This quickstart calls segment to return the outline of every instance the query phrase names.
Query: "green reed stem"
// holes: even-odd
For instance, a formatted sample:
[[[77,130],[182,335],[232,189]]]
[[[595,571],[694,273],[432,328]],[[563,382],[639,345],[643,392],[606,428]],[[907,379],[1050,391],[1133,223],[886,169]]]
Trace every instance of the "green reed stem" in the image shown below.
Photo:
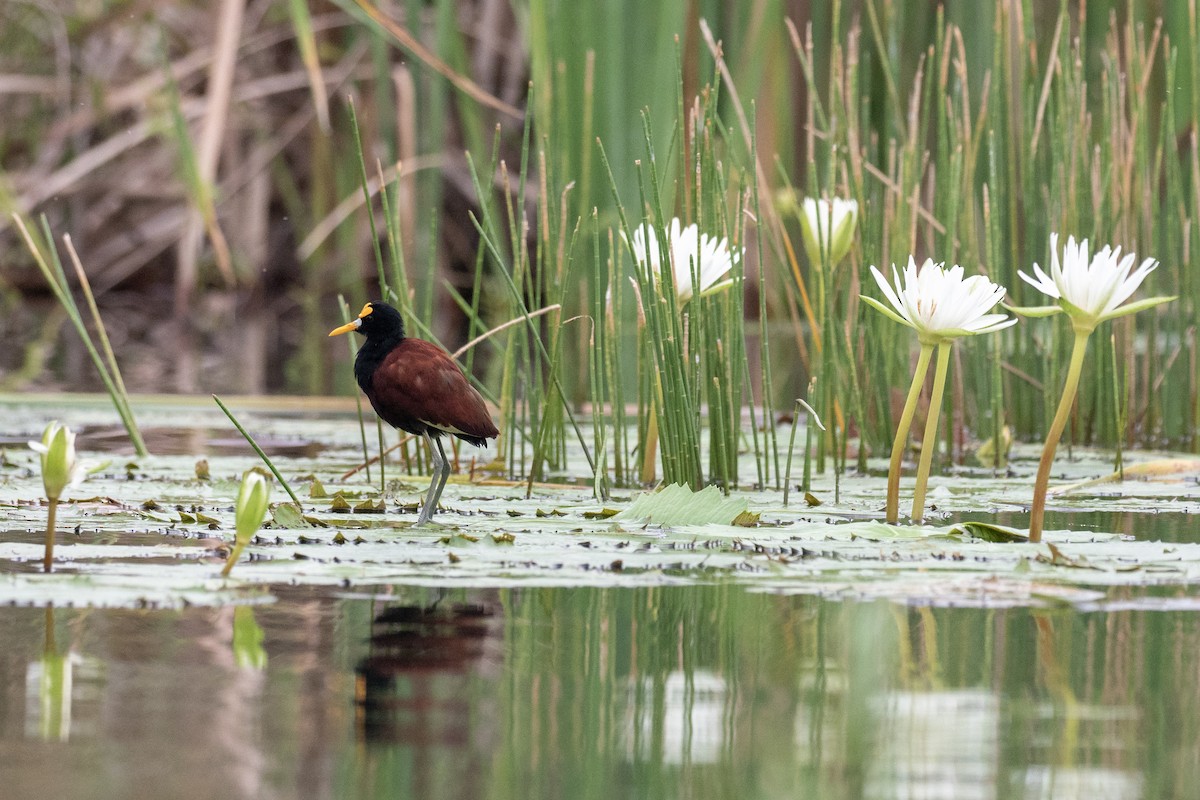
[[[15,213],[11,216],[21,233],[26,245],[55,296],[75,327],[97,370],[139,458],[149,454],[133,414],[128,396],[110,347],[108,351],[111,368],[100,355],[84,322],[76,301],[70,291],[66,276],[56,251],[52,245],[53,239],[48,220],[43,216],[41,221],[49,258],[44,255],[40,246],[27,229],[22,218]],[[99,331],[103,334],[104,329],[97,312],[96,318]],[[89,288],[86,294],[94,310],[95,306]],[[107,336],[103,335],[103,341],[107,343]]]
[[[1056,413],[1046,437],[1035,481],[1034,494],[1030,520],[1029,539],[1030,543],[1037,543],[1041,541],[1044,522],[1044,513],[1050,472],[1053,462],[1057,446],[1064,430],[1077,393],[1085,357],[1087,344],[1091,329],[1084,330],[1076,328],[1073,347],[1064,388]]]
[[[370,228],[377,268],[380,291],[387,302],[403,306],[402,302],[390,285],[387,278],[381,243],[376,227],[363,147],[354,104],[352,98],[348,105],[359,170],[359,177]],[[386,187],[381,185],[380,190],[386,192]]]
[[[382,420],[376,415],[377,438],[380,455],[379,459],[380,481],[380,488],[381,496],[386,493],[386,470],[385,463],[387,447],[386,448],[385,435]],[[424,450],[419,442],[416,449],[420,453]],[[432,460],[433,454],[429,452],[429,456]]]
[[[371,482],[370,463],[370,458],[365,431],[365,423],[361,395],[356,387],[355,396],[365,470],[367,483]],[[338,293],[338,302],[343,311],[345,318],[351,318],[350,308],[346,302],[343,295]],[[347,337],[350,354],[352,361],[356,358],[356,350],[354,346],[353,337]]]
[[[100,344],[106,358],[112,382],[116,386],[118,394],[114,399],[122,410],[122,419],[128,419],[127,431],[138,455],[143,457],[149,454],[139,429],[134,420],[129,401],[129,394],[124,382],[102,318],[100,314],[87,276],[69,234],[62,237],[74,268],[81,290],[87,303]],[[66,286],[65,280],[63,284],[65,290]]]
[[[1111,338],[1112,381],[1113,385],[1114,415],[1116,431],[1115,441],[1114,470],[1119,474],[1119,480],[1124,481],[1124,442],[1127,431],[1128,416],[1125,401],[1128,389],[1127,380],[1122,382],[1115,337],[1115,333]]]
[[[886,521],[890,524],[895,524],[898,520],[899,482],[903,456],[910,427],[932,355],[934,345],[922,343],[918,361],[910,388],[894,438],[889,466],[886,511]]]
[[[519,314],[525,321],[534,344],[545,366],[552,369],[553,361],[537,331],[535,324],[520,292],[515,284],[495,243],[489,235],[485,224],[470,211],[469,217],[499,268],[497,272],[504,278],[516,303]],[[568,397],[558,377],[552,370],[550,376],[551,382],[557,391],[587,461],[590,472],[595,475],[595,462],[574,414]],[[472,176],[478,188],[477,175],[472,171]]]
[[[787,508],[790,485],[792,461],[796,429],[799,423],[801,409],[805,410],[810,418],[806,423],[805,483],[802,488],[805,493],[811,491],[808,483],[811,476],[811,465],[808,451],[811,446],[811,430],[814,425],[824,432],[824,426],[815,410],[808,402],[801,398],[796,398],[792,424],[792,430],[790,435],[786,463],[786,473],[784,479],[784,486],[783,505]]]
[[[298,508],[302,507],[301,502],[270,459],[245,428],[241,425],[233,414],[217,395],[213,394],[212,398],[234,426],[273,474]]]
[[[798,397],[794,405],[792,424],[792,428],[789,439],[786,462],[783,492],[783,506],[786,508],[788,504],[791,476],[792,460],[797,428],[799,423],[801,408],[801,401]]]
[[[998,474],[1002,461],[1007,461],[1007,450],[1002,445],[1005,424],[1003,404],[1002,343],[1000,335],[992,336],[992,381],[991,402],[992,424],[992,440],[994,445],[992,465],[993,473]]]
[[[938,344],[938,355],[934,378],[933,392],[929,407],[922,444],[922,449],[917,476],[912,509],[912,521],[918,523],[923,521],[927,483],[934,452],[937,448],[937,426],[941,408],[952,345],[952,341],[944,341]]]

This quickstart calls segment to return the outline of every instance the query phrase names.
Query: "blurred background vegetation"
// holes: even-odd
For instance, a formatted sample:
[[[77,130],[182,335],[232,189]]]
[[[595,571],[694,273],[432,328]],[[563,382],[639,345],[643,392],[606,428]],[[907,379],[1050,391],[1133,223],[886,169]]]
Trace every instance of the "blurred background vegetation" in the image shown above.
[[[564,308],[540,320],[537,335],[552,344],[570,402],[635,400],[637,379],[598,390],[586,356],[595,333],[574,321],[631,269],[619,246],[621,209],[635,226],[656,204],[640,199],[653,179],[663,186],[662,213],[696,221],[718,201],[709,226],[747,249],[741,293],[746,363],[726,367],[725,377],[748,384],[732,407],[766,405],[765,427],[824,371],[844,434],[870,446],[885,443],[911,369],[912,341],[857,302],[868,267],[930,256],[981,270],[1009,287],[1014,303],[1036,303],[1015,272],[1047,261],[1051,230],[1113,243],[1163,261],[1146,292],[1182,298],[1159,312],[1122,321],[1096,343],[1073,437],[1195,449],[1200,418],[1195,332],[1200,274],[1200,167],[1196,139],[1200,92],[1196,0],[862,2],[750,1],[405,0],[226,0],[203,2],[12,0],[0,6],[0,300],[0,390],[98,389],[85,353],[12,225],[12,212],[72,235],[132,390],[315,394],[352,391],[347,351],[324,334],[365,301],[393,293],[425,334],[453,348],[521,312],[499,271],[513,276],[530,311],[561,300]],[[1058,392],[1068,340],[1053,323],[1033,322],[960,349],[947,398],[946,448],[953,458],[1008,423],[1027,438],[1042,432]],[[855,197],[862,209],[856,246],[832,284],[836,298],[829,310],[807,308],[814,267],[804,261],[788,197],[817,193]],[[525,385],[513,363],[547,387],[545,369],[519,327],[470,353],[468,366],[504,398]],[[818,358],[813,315],[833,315],[831,360]],[[629,304],[608,347],[616,352],[635,337]],[[529,426],[550,414],[548,405],[512,419]],[[644,171],[651,150],[659,164],[656,179]],[[363,173],[376,194],[365,211]],[[496,234],[491,250],[481,240],[481,227]]]

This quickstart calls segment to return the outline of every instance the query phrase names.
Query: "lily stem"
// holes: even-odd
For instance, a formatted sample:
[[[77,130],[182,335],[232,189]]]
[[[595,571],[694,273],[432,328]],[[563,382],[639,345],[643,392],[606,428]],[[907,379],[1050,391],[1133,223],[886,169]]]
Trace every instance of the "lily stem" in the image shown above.
[[[933,456],[937,443],[937,429],[943,397],[952,342],[947,340],[938,345],[938,357],[935,372],[933,389],[926,421],[912,507],[912,520],[919,523],[923,521],[927,483]]]
[[[235,564],[236,564],[245,548],[245,543],[239,536],[235,542],[220,574],[223,578],[229,576]]]
[[[45,538],[44,563],[43,561],[44,572],[49,573],[52,571],[54,544],[55,542],[56,524],[56,514],[58,502],[58,498],[48,498],[48,509],[47,528]]]
[[[1036,477],[1029,532],[1029,542],[1036,543],[1041,541],[1044,522],[1044,515],[1050,471],[1053,463],[1057,446],[1060,440],[1075,400],[1082,371],[1087,344],[1091,329],[1083,330],[1077,328],[1070,362],[1062,396],[1055,416],[1046,437]]]
[[[895,524],[898,519],[899,485],[903,455],[916,406],[927,372],[933,349],[933,344],[922,344],[913,379],[897,429],[892,449],[889,467],[886,512],[886,521],[890,524]]]

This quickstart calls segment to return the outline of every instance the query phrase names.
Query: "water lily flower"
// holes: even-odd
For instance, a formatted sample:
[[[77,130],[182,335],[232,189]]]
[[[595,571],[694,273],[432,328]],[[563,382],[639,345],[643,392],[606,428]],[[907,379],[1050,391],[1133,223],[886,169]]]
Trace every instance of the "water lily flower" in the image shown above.
[[[1053,306],[1013,309],[1027,316],[1047,316],[1061,311],[1071,315],[1073,326],[1091,331],[1103,321],[1135,313],[1173,299],[1165,297],[1153,297],[1123,306],[1145,279],[1160,264],[1156,259],[1146,258],[1136,269],[1131,270],[1136,258],[1132,252],[1121,258],[1121,247],[1114,249],[1107,244],[1088,261],[1088,239],[1077,242],[1073,236],[1069,237],[1060,263],[1057,246],[1058,234],[1053,232],[1050,237],[1051,253],[1051,270],[1047,275],[1037,263],[1033,264],[1034,278],[1020,271],[1020,278],[1059,303]]]
[[[811,264],[819,268],[827,263],[832,267],[839,263],[849,251],[852,242],[858,214],[857,201],[838,198],[822,199],[808,197],[803,200],[802,213],[798,215],[804,245]]]
[[[1006,289],[981,275],[964,278],[964,267],[955,265],[948,269],[928,258],[919,269],[911,256],[902,277],[893,265],[894,289],[875,266],[871,266],[871,272],[892,308],[868,296],[862,296],[863,300],[890,318],[915,330],[922,344],[934,344],[964,336],[992,332],[1014,325],[1018,321],[1004,314],[988,313],[1005,297]]]
[[[270,488],[262,473],[252,470],[245,473],[235,504],[235,515],[236,535],[234,547],[222,571],[222,576],[227,576],[254,534],[259,530],[268,508]]]
[[[694,295],[722,289],[732,284],[732,280],[720,281],[742,257],[743,248],[731,249],[727,239],[714,237],[701,233],[695,223],[683,227],[678,218],[674,218],[666,229],[668,254],[670,259],[672,281],[679,304],[687,303]],[[662,252],[654,226],[644,223],[632,235],[631,249],[639,266],[643,268],[647,266],[655,277],[662,276]]]
[[[1046,437],[1036,478],[1030,523],[1029,542],[1040,542],[1044,523],[1044,512],[1050,472],[1058,443],[1063,432],[1078,389],[1089,336],[1103,321],[1131,314],[1176,299],[1163,295],[1125,304],[1145,279],[1159,265],[1157,260],[1148,257],[1134,270],[1135,255],[1130,253],[1121,258],[1121,250],[1106,245],[1089,260],[1088,240],[1077,243],[1073,236],[1069,236],[1060,262],[1058,252],[1058,233],[1051,233],[1051,269],[1048,275],[1035,263],[1033,267],[1034,278],[1020,271],[1022,279],[1056,301],[1055,305],[1039,307],[1011,307],[1013,312],[1028,316],[1047,316],[1062,312],[1070,316],[1075,335],[1072,353],[1061,400]]]
[[[75,433],[57,421],[52,421],[46,426],[41,442],[29,442],[29,447],[40,454],[44,490],[48,501],[48,513],[43,566],[45,572],[52,571],[57,506],[64,492],[84,479],[85,472],[76,455],[75,444]]]
[[[938,358],[913,502],[912,519],[917,522],[923,518],[925,494],[942,400],[951,347],[955,339],[965,336],[999,331],[1016,323],[1018,319],[991,312],[1007,291],[981,274],[964,278],[964,269],[956,264],[948,269],[928,258],[919,269],[911,256],[902,278],[893,264],[894,287],[890,285],[879,270],[872,266],[870,271],[892,308],[873,298],[863,295],[861,300],[890,318],[915,330],[921,345],[920,356],[893,443],[889,473],[886,515],[888,524],[897,522],[900,469],[909,430],[934,347],[938,347]]]

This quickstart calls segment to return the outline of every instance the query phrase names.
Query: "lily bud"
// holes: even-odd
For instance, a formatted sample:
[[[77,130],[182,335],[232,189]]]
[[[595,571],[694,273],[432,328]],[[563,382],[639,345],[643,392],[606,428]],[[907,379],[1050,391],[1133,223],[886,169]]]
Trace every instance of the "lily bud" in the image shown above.
[[[76,456],[75,443],[75,433],[57,421],[53,421],[45,428],[41,442],[28,442],[30,448],[40,453],[42,474],[45,493],[48,500],[58,501],[66,489],[79,483],[83,477],[83,471]]]
[[[239,543],[243,545],[259,530],[267,511],[270,491],[269,486],[263,475],[255,471],[248,471],[243,479],[236,502],[236,537]]]
[[[803,203],[803,213],[799,215],[804,246],[812,265],[819,268],[827,262],[832,268],[843,259],[850,249],[857,220],[858,206],[856,201],[837,198],[832,200],[807,197]]]

